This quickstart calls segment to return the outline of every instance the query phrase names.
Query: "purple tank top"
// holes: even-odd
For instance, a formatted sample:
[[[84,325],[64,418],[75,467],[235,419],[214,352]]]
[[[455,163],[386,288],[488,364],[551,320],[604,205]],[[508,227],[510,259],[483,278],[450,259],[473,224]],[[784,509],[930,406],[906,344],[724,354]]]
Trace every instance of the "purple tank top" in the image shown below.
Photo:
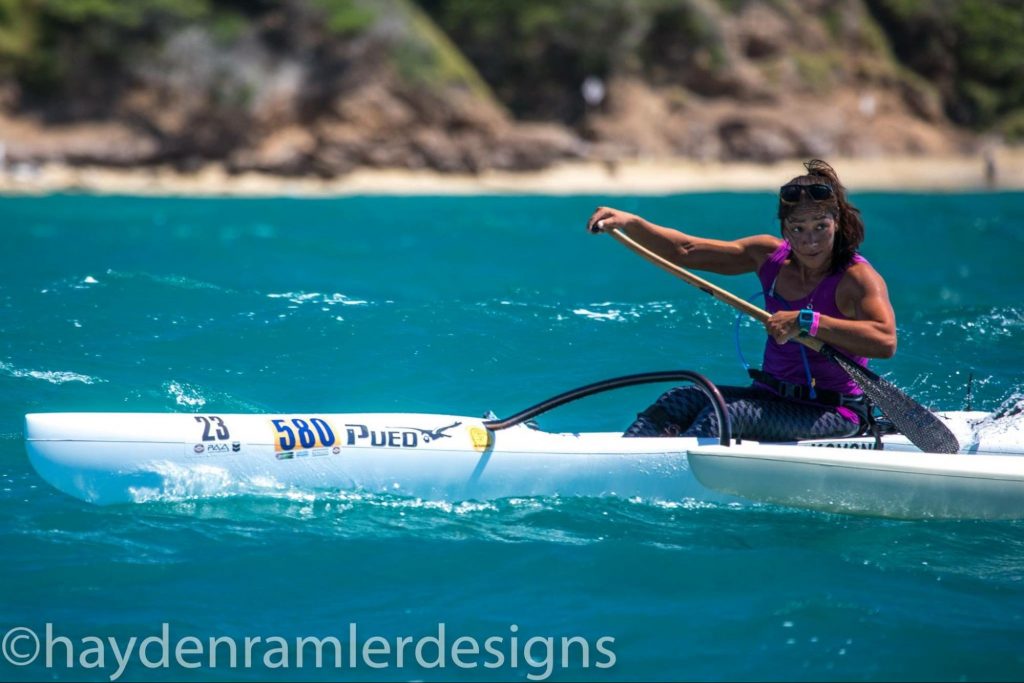
[[[808,296],[789,302],[783,299],[774,292],[775,281],[785,260],[789,257],[791,246],[787,241],[783,241],[778,248],[760,268],[758,274],[765,295],[766,309],[770,314],[782,310],[796,310],[810,308],[824,315],[844,319],[849,319],[840,312],[835,300],[837,287],[846,271],[827,275]],[[770,336],[766,343],[762,370],[779,380],[801,385],[807,385],[807,372],[801,351],[804,347],[795,341],[779,345]],[[846,394],[859,394],[863,392],[838,365],[819,353],[806,348],[806,356],[816,388],[836,391]],[[859,364],[866,367],[868,358],[847,354]],[[851,263],[867,263],[866,259],[857,254]]]

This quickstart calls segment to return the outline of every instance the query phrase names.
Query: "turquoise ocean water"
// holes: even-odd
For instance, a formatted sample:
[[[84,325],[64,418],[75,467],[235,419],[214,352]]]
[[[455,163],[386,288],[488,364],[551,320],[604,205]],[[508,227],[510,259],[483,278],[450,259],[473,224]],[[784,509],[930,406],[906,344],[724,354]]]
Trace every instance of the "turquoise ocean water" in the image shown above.
[[[365,197],[334,199],[167,199],[72,196],[0,199],[0,634],[5,642],[0,678],[111,680],[478,680],[1020,680],[1024,675],[1024,523],[903,522],[816,513],[771,506],[730,507],[666,501],[550,497],[453,504],[338,491],[298,491],[98,508],[57,493],[33,472],[24,453],[22,415],[35,411],[340,412],[393,411],[507,415],[568,389],[620,374],[682,368],[700,371],[722,384],[746,382],[734,348],[732,311],[639,259],[609,238],[585,234],[584,222],[596,204],[607,203],[694,232],[725,238],[775,230],[770,193],[643,197]],[[857,194],[869,230],[863,252],[887,278],[899,321],[898,356],[873,367],[924,404],[962,409],[970,375],[975,408],[994,410],[1024,390],[1024,193],[956,195]],[[661,390],[648,385],[569,404],[538,419],[548,430],[618,430]],[[391,654],[340,666],[287,663],[276,638],[312,637],[391,648]],[[236,668],[229,668],[226,644],[215,667],[191,654],[179,666],[173,647],[188,635],[187,648],[217,636],[238,641]],[[125,647],[132,637],[154,639],[120,670],[109,639]],[[762,340],[755,325],[739,325],[743,353],[756,360]],[[452,662],[452,641],[492,642],[489,650]],[[745,297],[757,290],[754,276],[710,279]],[[396,663],[397,638],[412,637],[422,656]],[[53,657],[15,666],[32,646],[31,633]],[[241,645],[245,637],[262,639],[246,667]],[[168,666],[160,665],[165,639],[172,643]]]

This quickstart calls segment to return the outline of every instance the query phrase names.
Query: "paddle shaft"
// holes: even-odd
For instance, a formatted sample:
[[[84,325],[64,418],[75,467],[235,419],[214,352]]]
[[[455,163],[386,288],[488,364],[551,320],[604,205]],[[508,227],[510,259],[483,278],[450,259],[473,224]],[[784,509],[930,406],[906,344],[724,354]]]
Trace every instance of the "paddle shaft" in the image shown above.
[[[684,280],[718,300],[763,323],[767,321],[771,316],[769,312],[729,292],[652,252],[638,243],[617,228],[608,232],[616,239],[642,257]],[[813,337],[796,337],[794,340],[816,351],[821,351],[825,345],[822,341]]]

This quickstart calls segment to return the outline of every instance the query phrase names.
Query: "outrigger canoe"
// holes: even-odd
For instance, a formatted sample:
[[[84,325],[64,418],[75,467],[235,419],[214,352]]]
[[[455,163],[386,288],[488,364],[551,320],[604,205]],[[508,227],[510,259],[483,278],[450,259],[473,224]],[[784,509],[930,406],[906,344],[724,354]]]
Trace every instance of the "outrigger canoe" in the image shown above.
[[[763,444],[733,440],[725,403],[718,389],[706,377],[690,371],[666,371],[616,378],[567,392],[504,420],[428,414],[325,414],[293,415],[97,413],[42,413],[26,415],[25,439],[31,463],[45,480],[68,495],[99,504],[206,496],[284,488],[360,490],[442,500],[488,499],[518,496],[618,496],[649,499],[771,503],[827,511],[901,518],[1024,519],[1024,428],[1017,416],[964,411],[937,413],[925,408],[892,384],[813,336],[792,339],[836,362],[902,434]],[[631,384],[680,380],[691,381],[708,395],[722,432],[717,438],[625,438],[619,433],[550,433],[531,427],[527,419],[576,398]],[[647,250],[617,229],[610,233],[628,248],[695,287],[763,323],[769,313]]]
[[[612,496],[673,501],[692,500],[712,503],[761,502],[839,512],[903,518],[1024,519],[1024,429],[1008,429],[983,411],[935,412],[962,445],[958,454],[924,454],[903,435],[825,439],[776,444],[713,438],[625,438],[619,433],[551,433],[523,424],[493,430],[493,422],[466,416],[422,414],[265,414],[38,413],[26,415],[25,438],[30,461],[42,478],[61,491],[90,503],[107,504],[201,497],[284,489],[369,491],[436,500],[482,500],[519,496]]]

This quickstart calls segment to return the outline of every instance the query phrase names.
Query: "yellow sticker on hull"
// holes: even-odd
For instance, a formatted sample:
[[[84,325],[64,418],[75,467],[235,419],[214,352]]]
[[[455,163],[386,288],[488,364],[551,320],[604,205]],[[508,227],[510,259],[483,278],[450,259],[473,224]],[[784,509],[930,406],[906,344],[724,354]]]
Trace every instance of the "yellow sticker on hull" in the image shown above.
[[[474,426],[469,428],[469,434],[475,450],[482,452],[492,445],[492,432],[482,427],[478,427]]]

